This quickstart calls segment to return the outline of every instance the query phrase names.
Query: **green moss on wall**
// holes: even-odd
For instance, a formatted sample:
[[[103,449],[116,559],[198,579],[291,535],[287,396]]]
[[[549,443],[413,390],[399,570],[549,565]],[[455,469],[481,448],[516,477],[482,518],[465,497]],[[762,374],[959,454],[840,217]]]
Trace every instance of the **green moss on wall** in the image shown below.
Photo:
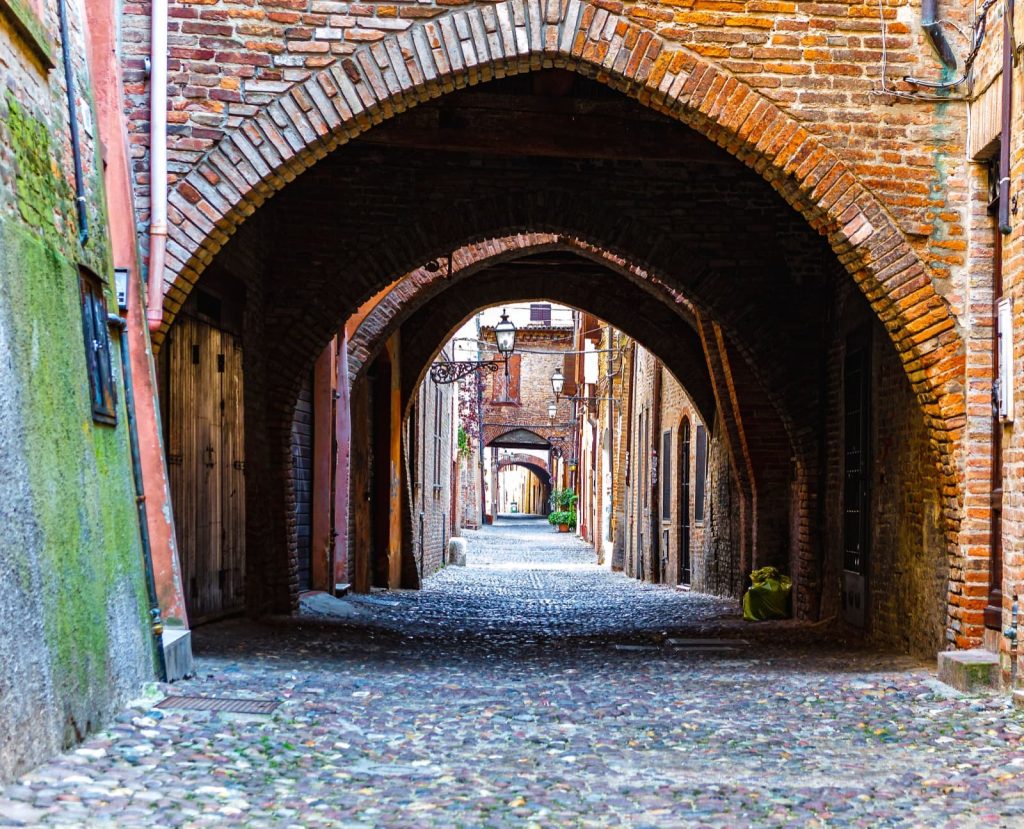
[[[0,108],[0,120],[5,128],[1,135],[11,148],[15,163],[15,196],[18,212],[22,220],[36,231],[49,245],[69,259],[80,261],[99,275],[106,275],[111,271],[109,241],[106,232],[107,220],[102,178],[95,176],[87,184],[87,192],[92,195],[87,204],[90,226],[90,240],[85,249],[79,244],[74,190],[69,171],[62,169],[62,162],[52,136],[56,134],[51,125],[31,114],[9,91]],[[95,151],[91,169],[102,170],[102,162]]]
[[[64,702],[73,731],[64,737],[69,741],[95,722],[111,685],[110,624],[146,625],[146,600],[123,400],[119,400],[118,425],[114,428],[93,423],[84,355],[78,268],[32,232],[15,221],[0,221],[0,312],[5,313],[12,338],[13,371],[0,381],[20,383],[22,450],[31,478],[31,515],[42,553],[37,563],[44,588],[45,629],[57,696]],[[112,606],[134,608],[132,618],[112,618]]]

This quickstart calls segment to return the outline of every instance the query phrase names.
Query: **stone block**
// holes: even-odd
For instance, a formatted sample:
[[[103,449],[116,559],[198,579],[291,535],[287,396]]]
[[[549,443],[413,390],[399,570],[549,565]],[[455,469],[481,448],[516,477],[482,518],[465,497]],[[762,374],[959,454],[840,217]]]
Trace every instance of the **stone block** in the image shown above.
[[[447,562],[449,565],[460,566],[466,566],[466,560],[468,544],[465,539],[456,537],[450,539],[448,543]]]
[[[938,653],[938,677],[940,681],[960,691],[970,693],[999,687],[1000,677],[999,660],[998,655],[983,649],[949,651]]]
[[[194,673],[193,657],[191,646],[191,631],[181,628],[165,628],[162,637],[164,656],[168,681],[173,682],[184,678]]]

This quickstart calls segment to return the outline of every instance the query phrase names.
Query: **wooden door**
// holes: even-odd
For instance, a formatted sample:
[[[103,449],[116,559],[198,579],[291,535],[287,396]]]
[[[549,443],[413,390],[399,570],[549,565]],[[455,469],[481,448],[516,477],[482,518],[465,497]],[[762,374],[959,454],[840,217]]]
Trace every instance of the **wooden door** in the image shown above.
[[[684,419],[680,429],[678,508],[680,519],[679,548],[679,562],[678,583],[683,584],[691,584],[691,523],[690,500],[690,453],[691,433],[689,420]]]
[[[188,611],[192,623],[201,622],[240,609],[244,601],[244,419],[241,345],[233,335],[186,316],[180,316],[166,342],[167,355],[166,447],[176,530]]]
[[[846,622],[863,627],[866,619],[867,581],[870,534],[870,487],[871,461],[869,435],[870,415],[870,351],[867,336],[849,338],[844,365],[844,394],[843,398],[844,432],[843,547],[843,616]]]

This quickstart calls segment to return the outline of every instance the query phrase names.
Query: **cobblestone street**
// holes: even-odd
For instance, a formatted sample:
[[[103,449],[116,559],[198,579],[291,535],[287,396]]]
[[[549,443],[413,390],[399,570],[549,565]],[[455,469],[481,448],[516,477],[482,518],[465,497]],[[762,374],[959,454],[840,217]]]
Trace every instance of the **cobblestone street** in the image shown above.
[[[928,666],[837,642],[835,635],[784,623],[746,626],[735,603],[629,580],[598,567],[589,547],[539,521],[505,520],[469,537],[468,567],[447,567],[419,592],[382,593],[340,600],[306,597],[303,617],[257,623],[235,619],[195,630],[198,676],[158,690],[171,694],[280,701],[272,715],[155,709],[159,694],[120,715],[115,725],[0,792],[0,825],[133,826],[495,826],[951,827],[1024,825],[1024,720],[1001,696],[966,698],[942,689]]]

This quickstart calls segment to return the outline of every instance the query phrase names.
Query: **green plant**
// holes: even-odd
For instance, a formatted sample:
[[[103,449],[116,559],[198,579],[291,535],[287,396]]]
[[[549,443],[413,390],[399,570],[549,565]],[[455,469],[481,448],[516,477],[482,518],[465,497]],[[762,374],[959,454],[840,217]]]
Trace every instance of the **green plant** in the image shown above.
[[[462,425],[458,425],[457,433],[458,453],[460,457],[467,457],[470,455],[471,451],[470,441],[468,433]]]
[[[575,506],[578,501],[579,497],[572,488],[566,488],[564,489],[555,489],[552,493],[552,498],[554,505],[562,511],[574,510]]]
[[[553,511],[549,514],[548,519],[549,523],[554,526],[561,525],[568,525],[570,529],[575,529],[577,520],[577,514],[574,508],[569,510],[559,510]]]

